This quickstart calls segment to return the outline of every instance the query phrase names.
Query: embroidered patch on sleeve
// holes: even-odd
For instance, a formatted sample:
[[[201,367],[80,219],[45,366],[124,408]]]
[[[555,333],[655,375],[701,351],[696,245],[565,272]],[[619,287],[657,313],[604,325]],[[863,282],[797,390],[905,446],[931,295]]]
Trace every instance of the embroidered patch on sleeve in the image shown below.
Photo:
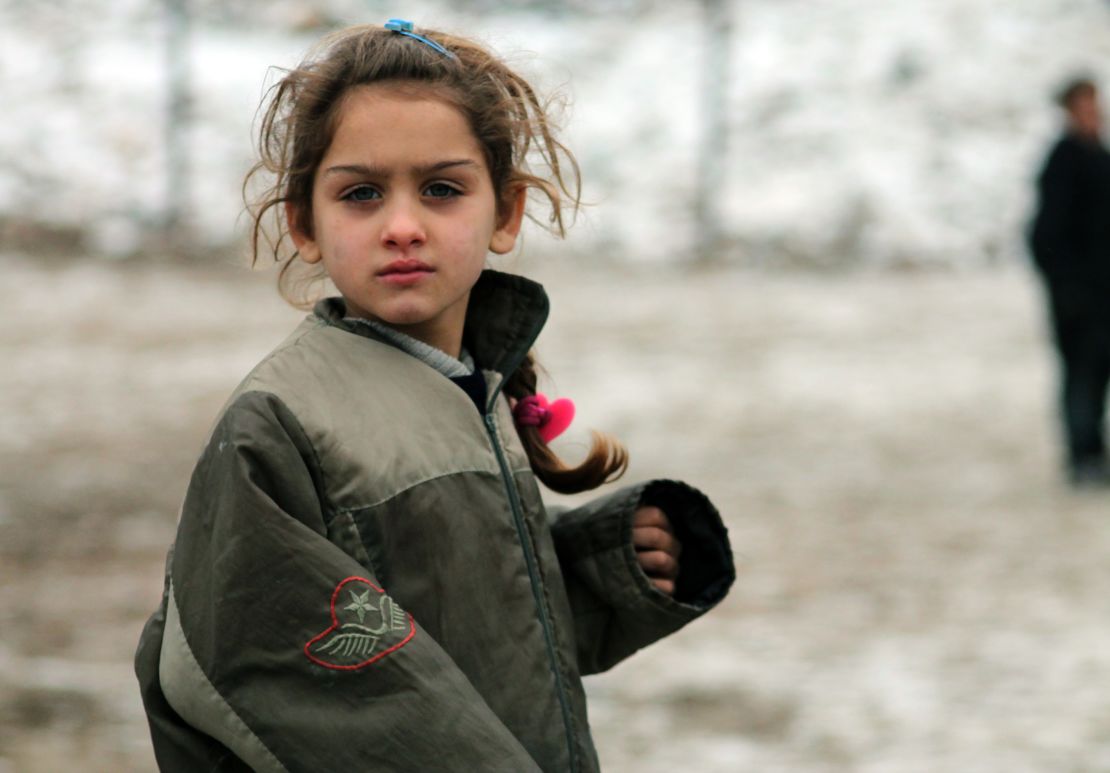
[[[330,604],[331,626],[307,642],[303,651],[311,661],[327,668],[338,670],[356,670],[372,664],[407,644],[415,634],[415,621],[380,588],[363,577],[349,577],[339,582],[332,595]]]

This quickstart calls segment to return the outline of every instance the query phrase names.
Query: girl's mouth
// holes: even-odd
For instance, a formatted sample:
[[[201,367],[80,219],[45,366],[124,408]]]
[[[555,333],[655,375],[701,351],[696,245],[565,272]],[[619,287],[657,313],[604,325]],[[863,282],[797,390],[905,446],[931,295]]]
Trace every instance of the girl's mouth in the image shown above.
[[[431,266],[421,261],[413,259],[401,259],[389,263],[378,273],[378,277],[384,282],[395,285],[412,285],[431,275],[435,271]]]

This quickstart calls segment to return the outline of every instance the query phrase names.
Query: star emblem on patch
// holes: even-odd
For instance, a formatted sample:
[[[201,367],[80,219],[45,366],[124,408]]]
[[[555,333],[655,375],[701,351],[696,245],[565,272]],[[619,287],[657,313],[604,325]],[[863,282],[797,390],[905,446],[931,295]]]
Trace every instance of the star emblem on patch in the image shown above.
[[[354,590],[348,590],[353,600],[351,604],[347,605],[344,610],[353,611],[358,615],[359,624],[363,622],[367,612],[374,609],[370,604],[368,600],[371,591],[367,590],[360,595],[356,594]],[[383,599],[388,598],[383,596]]]

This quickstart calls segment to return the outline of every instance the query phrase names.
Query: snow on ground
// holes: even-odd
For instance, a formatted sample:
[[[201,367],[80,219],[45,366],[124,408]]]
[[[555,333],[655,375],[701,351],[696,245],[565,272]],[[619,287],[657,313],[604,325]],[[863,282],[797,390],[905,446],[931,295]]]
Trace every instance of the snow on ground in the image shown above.
[[[1030,181],[1057,123],[1048,97],[1064,77],[1084,69],[1110,82],[1110,6],[1103,0],[937,0],[894,4],[872,0],[734,0],[731,67],[719,77],[729,79],[729,152],[717,201],[724,220],[728,258],[742,262],[969,264],[1011,259],[1020,251],[1020,229],[1030,207]],[[570,242],[577,252],[670,261],[689,257],[696,235],[691,213],[700,130],[703,41],[698,3],[619,3],[577,14],[446,3],[439,0],[413,0],[404,12],[421,23],[479,36],[550,88],[564,87],[572,99],[567,138],[582,160],[586,198],[596,203]],[[63,0],[42,5],[11,3],[0,6],[0,79],[7,99],[0,134],[0,220],[43,222],[82,229],[95,249],[122,254],[136,250],[166,201],[164,23],[161,4],[140,0],[104,5]],[[251,162],[251,124],[271,66],[291,67],[326,25],[383,20],[397,9],[353,0],[203,5],[192,29],[193,173],[185,183],[199,242],[223,244],[234,238],[241,179]]]
[[[1110,595],[1110,495],[1076,494],[1061,486],[1055,465],[1051,360],[1041,332],[1039,297],[1030,277],[1018,270],[819,275],[730,270],[714,273],[608,268],[527,258],[516,265],[547,283],[555,306],[538,351],[552,378],[548,392],[575,398],[581,415],[561,448],[569,457],[579,450],[588,426],[614,432],[633,450],[631,479],[670,474],[701,486],[720,505],[734,541],[739,578],[730,599],[703,620],[587,683],[594,733],[607,771],[974,772],[1110,769],[1110,625],[1104,600]],[[0,318],[0,685],[0,771],[151,771],[149,743],[129,663],[141,624],[160,596],[162,563],[188,473],[213,416],[234,384],[300,317],[277,301],[270,278],[219,267],[54,262],[5,253]]]

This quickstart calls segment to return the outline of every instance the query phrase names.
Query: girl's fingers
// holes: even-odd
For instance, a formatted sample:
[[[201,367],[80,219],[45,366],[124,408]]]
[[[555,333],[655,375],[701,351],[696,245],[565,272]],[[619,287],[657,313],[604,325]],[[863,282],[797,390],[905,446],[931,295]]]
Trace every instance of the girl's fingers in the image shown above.
[[[681,555],[681,545],[673,533],[654,526],[646,526],[633,528],[632,539],[634,547],[638,550],[660,550],[668,553],[677,558]]]
[[[669,596],[673,596],[679,568],[678,558],[681,552],[681,544],[674,535],[671,524],[663,511],[655,507],[641,507],[634,514],[633,520],[632,539],[639,565],[656,589]]]
[[[669,520],[662,510],[656,507],[650,506],[645,506],[637,509],[634,514],[633,521],[633,528],[650,527],[655,527],[663,529],[669,532],[673,531]]]
[[[651,577],[672,580],[677,577],[679,565],[677,559],[667,552],[656,550],[637,552],[637,559],[640,566],[645,573]]]

